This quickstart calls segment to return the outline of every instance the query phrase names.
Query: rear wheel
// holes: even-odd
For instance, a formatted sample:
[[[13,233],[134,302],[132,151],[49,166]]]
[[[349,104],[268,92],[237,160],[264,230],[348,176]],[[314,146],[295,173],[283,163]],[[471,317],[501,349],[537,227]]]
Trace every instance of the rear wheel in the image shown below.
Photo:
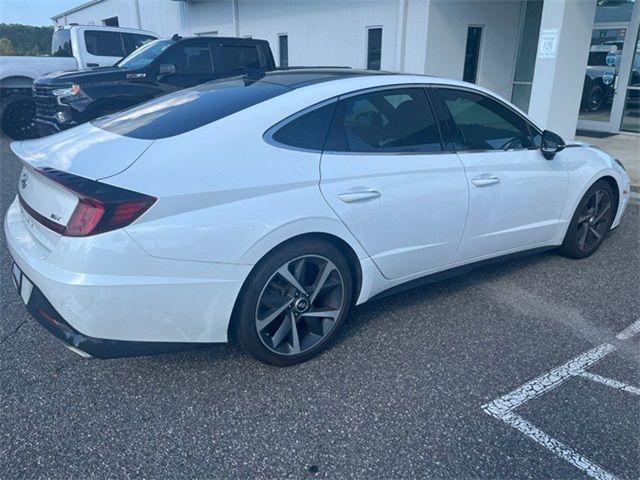
[[[599,180],[588,190],[577,207],[568,229],[563,243],[559,251],[568,257],[580,259],[588,257],[598,249],[608,232],[615,217],[613,192],[609,184],[603,180]]]
[[[304,239],[286,245],[273,252],[259,263],[251,274],[241,292],[233,321],[234,334],[242,348],[248,353],[260,361],[277,366],[288,366],[303,362],[316,355],[325,347],[335,335],[347,314],[352,298],[352,278],[349,266],[345,258],[336,247],[328,243],[313,239]]]
[[[31,96],[24,94],[13,94],[6,98],[0,106],[0,113],[1,117],[0,122],[2,130],[6,135],[15,140],[20,140],[34,138],[38,137],[38,132],[35,121],[36,113],[35,101]]]

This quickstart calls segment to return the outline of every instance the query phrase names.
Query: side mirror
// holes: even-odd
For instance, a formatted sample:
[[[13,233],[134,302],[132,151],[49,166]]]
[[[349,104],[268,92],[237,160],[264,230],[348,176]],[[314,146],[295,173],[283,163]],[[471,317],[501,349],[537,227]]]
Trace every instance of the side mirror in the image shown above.
[[[562,151],[565,147],[565,143],[563,139],[558,135],[548,130],[545,130],[542,135],[541,149],[542,155],[548,160],[552,160],[556,153]]]
[[[174,74],[178,71],[177,70],[176,66],[173,64],[161,64],[159,67],[158,74],[161,75],[165,75]]]

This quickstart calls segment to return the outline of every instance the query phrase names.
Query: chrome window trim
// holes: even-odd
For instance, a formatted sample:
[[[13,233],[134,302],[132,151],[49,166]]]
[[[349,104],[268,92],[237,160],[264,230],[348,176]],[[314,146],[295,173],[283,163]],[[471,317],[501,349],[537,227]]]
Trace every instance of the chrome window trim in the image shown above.
[[[334,155],[386,156],[409,155],[470,154],[475,153],[529,151],[539,151],[537,147],[503,150],[492,149],[474,150],[446,150],[442,144],[442,135],[440,131],[441,151],[432,151],[366,152],[353,152],[303,148],[284,144],[275,140],[272,135],[282,127],[299,117],[334,102],[360,95],[374,92],[402,88],[421,88],[425,90],[429,88],[442,88],[465,91],[483,96],[499,103],[524,121],[533,132],[542,135],[542,131],[525,116],[511,107],[504,101],[492,95],[475,88],[436,82],[437,83],[405,83],[372,87],[368,87],[332,97],[328,99],[305,108],[276,123],[265,131],[262,138],[266,143],[275,147],[304,152]],[[437,115],[427,94],[427,99],[435,121],[439,122]]]

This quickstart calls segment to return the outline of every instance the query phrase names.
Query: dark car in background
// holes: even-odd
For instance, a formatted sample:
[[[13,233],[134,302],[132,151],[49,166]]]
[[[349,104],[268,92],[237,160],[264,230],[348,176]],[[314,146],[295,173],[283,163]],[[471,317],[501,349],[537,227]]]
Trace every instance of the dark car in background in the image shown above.
[[[213,80],[245,73],[252,70],[266,71],[275,70],[275,63],[268,42],[264,40],[217,37],[201,37],[183,38],[176,35],[170,39],[156,40],[148,43],[111,67],[52,73],[39,78],[33,83],[33,91],[36,101],[36,119],[41,136],[45,136],[135,105],[167,93],[201,84]]]

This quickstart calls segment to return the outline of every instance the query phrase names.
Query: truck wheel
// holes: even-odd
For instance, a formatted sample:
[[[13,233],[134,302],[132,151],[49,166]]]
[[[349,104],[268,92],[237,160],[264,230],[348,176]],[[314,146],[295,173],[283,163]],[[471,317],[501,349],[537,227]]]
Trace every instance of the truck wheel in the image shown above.
[[[20,140],[34,138],[38,136],[37,127],[35,121],[36,114],[35,101],[31,96],[22,94],[14,94],[4,99],[0,105],[0,125],[3,132],[9,137],[15,140]]]

